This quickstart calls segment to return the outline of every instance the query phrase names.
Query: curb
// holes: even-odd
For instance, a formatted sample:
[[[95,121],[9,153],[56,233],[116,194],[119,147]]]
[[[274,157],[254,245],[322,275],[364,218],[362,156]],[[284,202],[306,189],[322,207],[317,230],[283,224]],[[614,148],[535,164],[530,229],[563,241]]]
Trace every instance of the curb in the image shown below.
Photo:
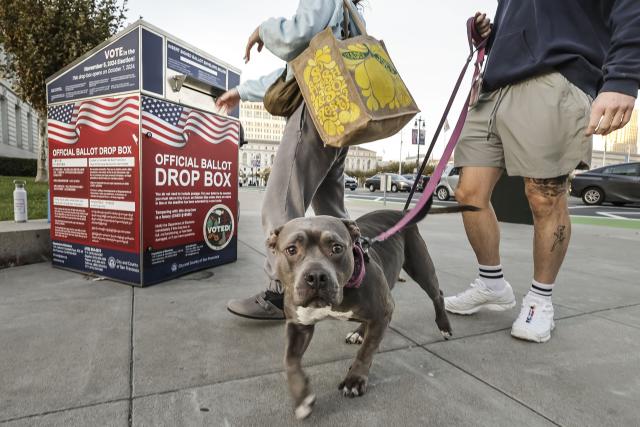
[[[12,221],[4,221],[0,222],[0,269],[10,267],[30,264],[47,261],[51,260],[51,251],[50,224],[46,220],[36,220],[25,223],[16,223]]]

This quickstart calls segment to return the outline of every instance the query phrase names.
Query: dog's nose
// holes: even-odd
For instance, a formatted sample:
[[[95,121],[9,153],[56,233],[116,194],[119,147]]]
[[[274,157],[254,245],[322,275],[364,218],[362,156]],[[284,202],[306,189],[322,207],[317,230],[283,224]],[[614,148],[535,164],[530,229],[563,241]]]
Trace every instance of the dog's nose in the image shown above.
[[[323,272],[319,271],[317,272],[307,272],[304,277],[306,284],[312,288],[317,289],[325,288],[329,281],[328,275]]]

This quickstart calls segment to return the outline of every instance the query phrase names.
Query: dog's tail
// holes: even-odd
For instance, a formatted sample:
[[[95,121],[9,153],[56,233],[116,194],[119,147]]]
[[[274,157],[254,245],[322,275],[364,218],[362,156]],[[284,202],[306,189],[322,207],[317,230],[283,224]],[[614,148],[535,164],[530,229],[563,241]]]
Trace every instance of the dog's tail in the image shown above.
[[[450,213],[469,212],[473,212],[480,211],[480,208],[470,205],[456,205],[458,206],[440,207],[433,207],[429,210],[428,214],[432,215],[433,214],[446,214]]]
[[[481,209],[474,206],[468,205],[461,205],[446,207],[433,207],[433,200],[431,197],[424,206],[418,211],[407,225],[416,224],[425,218],[429,214],[439,214],[454,213],[472,211],[478,211]]]
[[[416,207],[409,211],[403,211],[402,216],[398,222],[390,228],[379,234],[370,241],[373,243],[383,241],[406,228],[416,224],[426,217],[430,213],[438,214],[471,211],[479,211],[480,209],[474,206],[466,205],[447,207],[438,207],[432,209],[433,197],[429,197],[423,202],[425,195],[424,193]]]

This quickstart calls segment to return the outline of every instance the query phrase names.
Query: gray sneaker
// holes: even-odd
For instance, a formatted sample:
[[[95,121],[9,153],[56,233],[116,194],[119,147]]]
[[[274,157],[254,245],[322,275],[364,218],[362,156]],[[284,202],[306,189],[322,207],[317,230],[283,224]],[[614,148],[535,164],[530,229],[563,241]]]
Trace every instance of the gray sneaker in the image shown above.
[[[228,311],[235,315],[247,318],[259,320],[285,320],[283,309],[282,311],[284,296],[282,293],[267,290],[258,294],[248,298],[240,300],[230,300],[227,305]]]

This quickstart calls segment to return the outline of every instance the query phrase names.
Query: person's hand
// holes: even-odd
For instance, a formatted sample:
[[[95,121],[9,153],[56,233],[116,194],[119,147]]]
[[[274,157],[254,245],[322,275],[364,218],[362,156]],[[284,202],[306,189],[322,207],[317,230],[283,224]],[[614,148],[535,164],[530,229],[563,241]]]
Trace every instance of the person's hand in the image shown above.
[[[476,12],[475,16],[475,25],[477,31],[483,39],[486,39],[491,33],[492,28],[490,19],[486,15],[486,13]]]
[[[239,105],[240,101],[240,96],[238,90],[234,88],[222,94],[216,101],[216,107],[225,113],[232,110]]]
[[[251,50],[254,45],[258,44],[257,51],[261,53],[262,47],[263,49],[264,44],[260,37],[259,30],[258,26],[250,36],[246,46],[244,59],[245,63],[249,63]]]
[[[590,119],[588,127],[586,131],[587,136],[598,135],[606,135],[625,126],[630,120],[635,104],[635,97],[624,94],[615,92],[601,92],[594,101],[592,105]]]

